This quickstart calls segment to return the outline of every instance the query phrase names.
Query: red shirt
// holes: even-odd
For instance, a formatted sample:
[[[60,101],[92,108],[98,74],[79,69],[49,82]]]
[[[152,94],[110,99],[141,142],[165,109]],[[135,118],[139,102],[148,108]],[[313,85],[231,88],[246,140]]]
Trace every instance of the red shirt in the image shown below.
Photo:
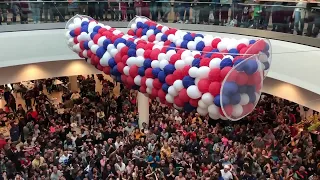
[[[7,143],[5,139],[0,139],[0,149],[3,149],[4,147]]]

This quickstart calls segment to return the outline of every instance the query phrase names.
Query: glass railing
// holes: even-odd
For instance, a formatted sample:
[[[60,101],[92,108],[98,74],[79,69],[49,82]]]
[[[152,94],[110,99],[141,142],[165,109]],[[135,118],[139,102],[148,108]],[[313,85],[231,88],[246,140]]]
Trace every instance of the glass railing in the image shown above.
[[[194,1],[190,2],[174,1],[144,1],[140,0],[122,1],[111,0],[111,1],[20,1],[0,1],[0,24],[5,25],[40,23],[64,22],[76,14],[82,14],[90,16],[101,21],[129,21],[136,15],[142,15],[156,21],[175,23],[188,23],[210,25],[230,26],[237,27],[268,30],[285,33],[289,33],[314,37],[318,37],[320,26],[320,2],[294,1],[253,1],[237,2],[225,0],[212,0],[212,2],[202,2]]]

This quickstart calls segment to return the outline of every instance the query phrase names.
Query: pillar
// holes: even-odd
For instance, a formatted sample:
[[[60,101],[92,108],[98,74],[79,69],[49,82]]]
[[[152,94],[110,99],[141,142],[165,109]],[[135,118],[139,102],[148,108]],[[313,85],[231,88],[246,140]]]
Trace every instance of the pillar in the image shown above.
[[[77,76],[70,76],[69,79],[69,88],[72,92],[77,91],[79,91],[78,83]]]
[[[138,92],[137,100],[138,108],[139,118],[138,120],[139,128],[141,128],[143,123],[145,122],[145,123],[149,124],[149,98],[147,97],[142,93]]]

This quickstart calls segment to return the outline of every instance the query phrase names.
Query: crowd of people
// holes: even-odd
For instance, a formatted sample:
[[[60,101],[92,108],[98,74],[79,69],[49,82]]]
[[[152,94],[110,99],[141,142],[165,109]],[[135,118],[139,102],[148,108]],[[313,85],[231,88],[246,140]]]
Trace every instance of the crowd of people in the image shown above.
[[[167,106],[160,105],[157,101],[150,101],[150,113],[149,122],[140,118],[137,109],[137,96],[136,92],[120,87],[120,92],[114,93],[116,83],[105,80],[103,76],[99,74],[97,82],[93,77],[79,78],[80,92],[72,92],[65,90],[61,98],[63,102],[57,106],[53,105],[46,94],[46,88],[33,96],[36,105],[29,107],[19,104],[16,109],[12,108],[0,109],[1,126],[10,126],[10,137],[0,134],[0,179],[7,180],[39,179],[44,180],[73,180],[128,179],[138,180],[146,179],[189,180],[193,179],[212,180],[229,180],[233,179],[248,180],[316,180],[320,179],[320,135],[310,133],[304,128],[300,131],[293,125],[303,122],[298,105],[294,103],[265,94],[261,98],[254,112],[240,121],[212,120],[208,116],[202,117],[195,113],[186,113]],[[95,87],[97,83],[102,83],[102,91],[98,93]],[[138,121],[145,122],[140,127]]]
[[[63,22],[77,13],[91,16],[98,20],[125,21],[129,21],[135,17],[135,15],[148,17],[155,21],[168,22],[168,16],[171,12],[171,22],[202,24],[227,25],[240,27],[270,30],[269,26],[272,26],[273,31],[288,33],[296,33],[303,36],[305,30],[305,36],[318,37],[320,26],[320,6],[312,1],[288,2],[282,2],[251,0],[247,1],[243,0],[202,0],[186,1],[176,0],[173,2],[165,0],[163,1],[153,0],[149,1],[137,0],[124,0],[81,1],[56,1],[46,0],[43,2],[36,2],[32,1],[28,2],[10,1],[0,0],[0,23],[7,24],[8,20],[8,13],[12,14],[11,23],[15,23],[19,14],[22,25],[29,22],[28,18],[30,14],[34,23],[47,22],[55,22],[58,16],[59,22]],[[307,23],[307,27],[305,29],[305,23]],[[271,18],[272,24],[269,24]]]

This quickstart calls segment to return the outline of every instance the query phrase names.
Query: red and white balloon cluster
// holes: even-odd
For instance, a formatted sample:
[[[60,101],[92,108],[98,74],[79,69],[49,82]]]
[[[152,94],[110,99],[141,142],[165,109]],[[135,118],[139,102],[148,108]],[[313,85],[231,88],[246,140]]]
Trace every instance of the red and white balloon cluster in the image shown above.
[[[110,75],[118,81],[122,82],[127,88],[136,89],[152,98],[156,98],[160,102],[189,112],[195,110],[202,115],[208,115],[213,119],[225,119],[238,120],[251,112],[259,99],[264,76],[268,71],[271,61],[270,55],[271,51],[270,45],[266,39],[253,40],[245,39],[238,40],[227,38],[214,37],[195,33],[186,32],[158,24],[144,17],[138,17],[129,23],[130,28],[126,34],[109,26],[101,24],[91,18],[82,16],[76,16],[67,24],[68,28],[67,36],[69,47],[98,69]]]

